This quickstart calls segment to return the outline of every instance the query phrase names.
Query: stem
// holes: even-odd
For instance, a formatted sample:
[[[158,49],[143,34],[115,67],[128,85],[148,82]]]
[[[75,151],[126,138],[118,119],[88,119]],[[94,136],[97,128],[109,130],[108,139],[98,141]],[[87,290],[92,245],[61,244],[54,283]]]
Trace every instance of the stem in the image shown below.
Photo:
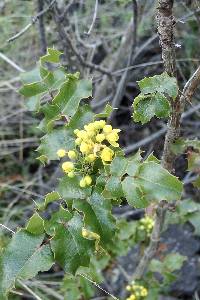
[[[162,160],[161,162],[162,166],[172,173],[173,171],[173,163],[175,160],[175,156],[171,149],[171,146],[176,140],[180,135],[180,130],[181,116],[184,109],[185,100],[190,101],[196,89],[200,83],[200,66],[186,84],[181,95],[176,98],[171,104],[172,106],[172,111],[170,119],[168,123],[168,127],[165,139]],[[170,76],[174,76],[176,72],[175,55],[174,37],[173,33],[174,19],[172,12],[173,6],[173,0],[158,0],[157,16],[156,16],[161,49],[162,47],[162,57],[165,68],[165,70]],[[144,275],[147,268],[151,260],[154,256],[156,252],[159,242],[162,230],[164,224],[167,207],[167,202],[161,201],[158,206],[156,212],[155,225],[151,237],[150,243],[138,265],[133,275],[133,279],[140,279]]]

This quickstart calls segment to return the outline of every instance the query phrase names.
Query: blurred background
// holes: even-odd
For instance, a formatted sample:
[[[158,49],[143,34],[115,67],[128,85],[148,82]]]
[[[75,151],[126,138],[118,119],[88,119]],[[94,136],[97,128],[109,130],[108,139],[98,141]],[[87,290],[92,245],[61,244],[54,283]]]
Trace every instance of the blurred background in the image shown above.
[[[34,199],[40,199],[54,187],[59,173],[57,163],[44,166],[36,159],[37,155],[36,149],[42,133],[36,128],[41,117],[28,111],[26,101],[18,92],[21,74],[25,71],[32,70],[41,55],[45,54],[47,47],[54,47],[64,52],[63,65],[71,72],[80,71],[82,77],[93,79],[93,99],[90,103],[92,108],[96,112],[102,111],[106,103],[118,108],[111,116],[110,121],[113,126],[122,130],[120,143],[127,155],[134,153],[140,148],[145,151],[144,156],[149,155],[153,150],[156,157],[161,158],[166,125],[165,121],[155,118],[143,126],[132,121],[132,105],[134,97],[139,93],[137,81],[145,77],[161,73],[163,68],[155,18],[156,0],[143,0],[135,1],[129,0],[59,0],[55,1],[35,0],[0,0],[0,147],[0,223],[13,230],[23,225],[34,209]],[[176,18],[175,34],[178,76],[181,89],[200,63],[200,0],[176,0],[174,6],[174,14]],[[164,233],[163,239],[170,249],[176,249],[189,258],[178,279],[164,299],[199,299],[200,279],[199,259],[200,249],[200,214],[199,217],[199,230],[194,230],[191,224],[173,225]],[[36,289],[42,299],[111,299],[103,292],[96,292],[77,298],[69,290],[68,277],[62,283],[63,273],[55,266],[49,273],[41,275],[31,282],[32,290]],[[125,279],[123,270],[133,270],[137,260],[137,249],[131,249],[126,256],[108,265],[104,271],[103,288],[120,297]],[[182,122],[182,135],[188,138],[200,137],[200,90],[197,91],[192,103],[187,103]],[[176,162],[177,175],[185,182],[185,199],[192,199],[196,203],[200,202],[199,190],[193,188],[191,183],[195,175],[187,170],[185,156],[181,155]],[[142,213],[125,205],[116,210],[115,214],[131,221],[139,218]],[[29,292],[19,288],[20,293],[11,295],[9,299],[35,299]],[[0,248],[7,244],[10,233],[0,227]],[[96,289],[91,283],[87,288]]]

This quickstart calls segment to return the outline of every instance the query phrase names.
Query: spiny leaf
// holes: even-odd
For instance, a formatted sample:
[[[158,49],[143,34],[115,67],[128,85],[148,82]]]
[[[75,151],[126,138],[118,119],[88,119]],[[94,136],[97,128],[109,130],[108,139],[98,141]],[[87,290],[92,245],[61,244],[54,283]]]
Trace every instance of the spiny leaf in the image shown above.
[[[65,176],[61,178],[59,182],[58,188],[57,190],[64,200],[83,199],[87,198],[91,193],[91,188],[81,188],[79,184],[79,180],[80,180],[76,175],[74,178],[70,178],[67,176]]]
[[[172,175],[160,165],[153,161],[148,161],[150,162],[145,162],[140,165],[135,173],[133,177],[126,177],[122,183],[124,194],[125,194],[130,205],[138,207],[145,207],[152,201],[157,201],[166,200],[168,201],[179,200],[181,196],[182,190],[183,185],[176,177]]]
[[[51,258],[45,259],[42,264],[35,266],[35,268],[31,270],[32,269],[27,267],[32,264],[32,259],[37,262],[37,254],[40,258],[42,254],[38,252],[40,246],[44,238],[44,234],[38,235],[33,235],[28,232],[24,229],[20,229],[16,234],[14,234],[10,242],[6,248],[2,255],[2,260],[1,264],[2,264],[1,272],[3,275],[1,278],[0,287],[1,289],[0,294],[6,295],[9,290],[14,286],[16,279],[21,277],[23,268],[26,268],[26,273],[29,278],[34,277],[37,272],[41,270],[46,270],[51,266],[50,262]]]
[[[87,229],[100,235],[100,242],[104,248],[105,244],[112,243],[112,239],[115,233],[115,220],[111,213],[111,205],[109,201],[109,200],[103,198],[103,196],[95,192],[94,192],[91,197],[87,197],[87,201],[83,201],[78,199],[74,201],[73,206],[78,210],[83,212],[84,214],[84,219],[85,225]]]
[[[117,109],[115,108],[113,108],[113,107],[108,104],[107,103],[103,111],[104,112],[99,113],[95,115],[95,118],[101,118],[99,119],[104,118],[108,118],[111,114],[113,110],[113,109]]]
[[[62,266],[65,271],[70,273],[75,274],[77,270],[81,266],[88,266],[90,261],[91,254],[94,249],[94,242],[86,239],[82,237],[82,231],[83,223],[79,214],[75,214],[71,220],[67,223],[67,227],[61,224],[56,229],[55,235],[51,241],[51,247],[54,253],[55,258],[58,263]]]
[[[167,99],[163,94],[159,93],[152,93],[154,94],[149,94],[145,95],[141,94],[136,97],[133,104],[134,111],[133,116],[135,122],[140,122],[143,124],[148,122],[155,115],[159,118],[161,118],[168,117],[170,113],[170,105]]]
[[[54,235],[57,228],[58,228],[59,231],[60,225],[61,224],[67,224],[72,217],[72,215],[69,211],[65,209],[61,206],[60,205],[59,211],[56,212],[52,214],[50,220],[44,220],[44,226],[46,233],[53,236]]]
[[[46,104],[44,108],[43,107],[43,111],[45,115],[45,122],[48,129],[49,125],[51,128],[51,123],[56,120],[58,120],[64,115],[69,118],[73,117],[76,112],[78,109],[79,104],[81,100],[89,97],[92,96],[92,84],[91,80],[79,80],[73,76],[69,76],[69,78],[64,82],[59,91],[51,103],[52,104]]]
[[[26,227],[26,230],[30,233],[34,234],[35,235],[39,235],[43,233],[44,233],[43,220],[39,215],[37,212],[36,213],[35,212],[31,218],[30,218]]]
[[[45,208],[47,207],[49,203],[56,201],[61,199],[61,198],[58,192],[54,191],[52,192],[51,192],[47,194],[46,194],[45,198],[44,207]]]
[[[144,190],[147,198],[152,201],[153,201],[153,199],[158,201],[163,200],[171,201],[180,199],[183,187],[183,185],[178,179],[178,178],[172,175],[160,165],[156,163],[151,161],[152,162],[145,162],[140,166],[139,171],[135,178],[133,179],[137,182],[136,183],[143,187]]]
[[[115,157],[110,166],[110,173],[113,175],[122,177],[120,176],[122,176],[126,173],[127,165],[128,165],[128,161],[125,157],[121,157],[117,156],[119,157]]]
[[[41,155],[46,157],[50,160],[54,160],[58,159],[57,152],[59,149],[63,149],[68,150],[73,149],[74,145],[74,138],[72,137],[70,132],[65,128],[58,128],[51,132],[43,136],[41,140],[41,143],[37,150]]]
[[[45,62],[55,63],[59,63],[60,61],[60,57],[62,54],[63,53],[53,48],[48,48],[47,50],[47,54],[43,56],[40,59],[42,65]]]
[[[145,78],[137,82],[140,88],[140,89],[143,94],[147,94],[156,92],[161,93],[165,93],[167,94],[174,99],[177,97],[178,93],[178,87],[176,78],[172,77],[170,77],[165,71],[164,73],[150,77]]]
[[[108,179],[108,180],[106,184],[105,189],[106,191],[110,192],[110,199],[115,198],[119,199],[119,198],[123,197],[122,185],[121,184],[121,179],[120,177],[112,176]]]
[[[52,252],[49,245],[47,244],[48,245],[43,245],[37,249],[33,255],[32,255],[31,259],[26,262],[21,270],[19,275],[20,279],[22,279],[26,280],[34,277],[40,272],[44,272],[49,270],[52,266],[54,262],[54,260]]]
[[[126,198],[129,204],[130,205],[137,208],[144,208],[148,206],[148,202],[146,199],[145,195],[144,190],[141,186],[134,182],[134,179],[131,177],[127,177],[123,180],[122,185],[123,191]]]

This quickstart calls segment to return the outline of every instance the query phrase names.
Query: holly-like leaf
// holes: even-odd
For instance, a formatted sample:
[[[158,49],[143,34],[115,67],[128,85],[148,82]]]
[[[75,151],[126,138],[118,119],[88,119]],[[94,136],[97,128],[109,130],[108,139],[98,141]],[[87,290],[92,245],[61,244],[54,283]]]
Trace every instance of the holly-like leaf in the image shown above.
[[[87,229],[98,234],[100,237],[100,244],[102,241],[102,244],[103,248],[106,244],[111,243],[115,233],[115,220],[111,213],[111,205],[109,200],[108,199],[104,199],[103,196],[95,192],[94,192],[91,197],[87,197],[87,201],[78,200],[80,199],[75,200],[73,206],[78,210],[84,213],[84,222]]]
[[[54,129],[52,132],[48,133],[41,138],[41,143],[37,150],[41,155],[46,157],[50,160],[54,160],[58,159],[57,152],[60,149],[65,149],[66,151],[74,148],[74,139],[69,131],[65,128],[57,128],[59,129]]]
[[[80,179],[76,176],[74,178],[70,178],[67,176],[65,176],[60,179],[58,187],[58,192],[62,197],[65,200],[82,199],[86,199],[91,193],[91,188],[82,188],[80,187],[79,182]]]
[[[148,161],[150,162],[145,162],[140,165],[137,171],[133,177],[126,177],[122,183],[123,190],[129,204],[138,207],[145,207],[152,201],[157,201],[166,200],[168,201],[179,200],[181,196],[182,190],[183,185],[176,177],[172,175],[160,165],[152,161]]]
[[[119,177],[123,176],[126,172],[128,164],[128,162],[127,158],[120,156],[116,156],[118,157],[115,157],[110,166],[110,173],[115,176],[119,176]]]
[[[134,121],[136,122],[140,122],[143,124],[148,122],[154,115],[158,117],[159,118],[164,118],[169,116],[170,112],[170,106],[169,102],[165,96],[163,94],[159,93],[154,93],[145,95],[142,94],[138,95],[135,99],[133,105],[134,110],[133,117]]]
[[[165,93],[167,94],[174,99],[177,97],[178,93],[178,87],[176,78],[172,77],[171,77],[165,72],[159,75],[156,75],[152,77],[146,77],[138,82],[139,88],[140,86],[141,93],[146,94],[158,92],[159,93]]]
[[[49,203],[56,201],[61,199],[61,198],[58,192],[54,191],[52,192],[51,192],[47,194],[46,194],[45,198],[44,207],[45,208],[47,207]]]
[[[122,185],[123,191],[126,198],[129,204],[130,205],[136,208],[144,208],[148,206],[148,202],[145,196],[145,194],[144,190],[141,186],[136,183],[132,177],[127,177],[123,180]]]
[[[30,218],[26,227],[26,230],[32,234],[36,235],[40,235],[40,234],[44,233],[43,220],[39,215],[37,212],[36,213],[35,212],[31,218]]]
[[[194,226],[194,234],[199,235],[200,235],[200,211],[199,211],[192,213],[189,217],[188,219],[190,223]]]
[[[187,258],[185,256],[181,255],[178,253],[171,253],[169,254],[165,257],[165,258],[163,262],[164,271],[167,270],[169,272],[173,272],[180,269],[182,266],[184,262]]]
[[[95,115],[95,118],[100,118],[100,119],[104,118],[108,118],[111,114],[113,110],[114,109],[117,109],[115,108],[113,108],[111,105],[107,104],[106,105],[103,111],[104,112],[99,113]]]
[[[79,214],[76,213],[73,217],[67,224],[67,226],[61,225],[55,229],[55,235],[51,241],[51,247],[54,253],[55,259],[63,268],[67,272],[75,274],[77,270],[80,266],[87,266],[89,265],[91,253],[94,251],[94,241],[89,240],[82,237],[82,233],[83,223]]]
[[[134,179],[136,183],[143,187],[146,196],[149,200],[153,200],[153,199],[158,201],[163,200],[171,201],[175,200],[179,200],[181,197],[183,186],[183,184],[178,179],[178,178],[172,175],[160,165],[154,162],[144,162],[140,167],[138,173]]]
[[[67,224],[72,217],[72,215],[69,211],[65,209],[61,206],[60,205],[59,211],[55,212],[52,214],[50,219],[49,220],[47,219],[44,220],[44,228],[47,234],[51,235],[52,237],[55,233],[56,229],[60,230],[59,229],[61,224],[62,224],[67,226]]]
[[[47,244],[39,247],[28,261],[26,262],[21,270],[19,275],[20,279],[24,279],[25,280],[35,277],[39,272],[43,272],[47,271],[51,268],[54,263],[54,260],[52,252],[49,245]]]
[[[56,120],[59,120],[63,115],[69,118],[73,117],[76,112],[78,109],[79,104],[82,99],[88,98],[93,95],[92,94],[92,84],[91,80],[80,80],[78,79],[74,76],[69,76],[67,80],[64,82],[59,91],[50,104],[46,104],[44,108],[43,107],[43,111],[45,115],[45,121],[47,128],[51,125],[48,124],[51,123]]]
[[[79,129],[84,127],[84,125],[89,123],[93,121],[94,115],[94,114],[91,109],[91,108],[88,104],[84,104],[86,105],[79,106],[79,108],[73,117],[74,118],[71,118],[69,123],[68,123],[66,127],[71,131],[73,132],[74,129]]]
[[[40,270],[45,271],[49,269],[53,263],[52,255],[45,247],[41,247],[41,244],[44,238],[44,234],[38,235],[33,235],[28,232],[24,229],[20,229],[16,234],[14,234],[10,242],[3,253],[1,259],[1,272],[2,276],[0,276],[1,281],[0,284],[0,295],[7,295],[8,291],[13,288],[16,280],[22,278],[31,278],[35,276]],[[25,272],[23,275],[23,271]]]
[[[121,183],[121,179],[120,177],[112,176],[108,179],[108,180],[106,184],[105,189],[106,191],[110,192],[111,199],[114,198],[118,198],[118,199],[122,197],[123,195],[122,187]]]
[[[46,54],[40,58],[41,65],[42,64],[46,62],[55,63],[59,63],[60,61],[60,57],[62,54],[63,53],[58,50],[53,48],[48,48],[47,50],[47,54]]]

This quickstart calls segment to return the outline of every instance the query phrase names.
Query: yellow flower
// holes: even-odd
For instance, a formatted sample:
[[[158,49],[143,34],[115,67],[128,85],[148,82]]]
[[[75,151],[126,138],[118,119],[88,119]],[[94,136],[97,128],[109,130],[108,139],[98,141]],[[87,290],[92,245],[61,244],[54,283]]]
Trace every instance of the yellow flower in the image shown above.
[[[79,133],[79,129],[75,129],[74,132],[75,136],[76,135]]]
[[[88,232],[87,229],[83,228],[82,229],[82,235],[83,237],[87,237],[88,236]]]
[[[73,178],[75,175],[73,171],[72,171],[68,173],[68,177],[71,178]]]
[[[114,153],[113,150],[108,147],[106,147],[102,150],[101,154],[101,158],[103,162],[108,162],[112,161]]]
[[[77,157],[77,155],[75,151],[71,150],[69,151],[68,152],[68,157],[71,159],[76,159]]]
[[[95,121],[93,124],[95,129],[97,130],[101,129],[105,126],[106,122],[103,120],[99,120],[101,121]]]
[[[87,186],[88,184],[88,186],[91,185],[92,181],[92,178],[88,175],[87,174],[84,178],[84,180]]]
[[[65,162],[62,164],[62,168],[64,172],[68,173],[74,170],[74,164],[71,162]]]
[[[87,133],[88,137],[91,138],[95,136],[96,132],[93,130],[88,130]]]
[[[63,149],[59,149],[57,152],[57,156],[60,158],[64,157],[66,155],[66,151]]]
[[[146,288],[143,288],[141,291],[141,295],[142,297],[146,297],[148,294],[148,292]]]
[[[87,140],[88,136],[86,131],[84,130],[80,130],[77,134],[78,138],[80,138],[84,140]]]
[[[89,154],[86,158],[86,161],[90,162],[94,162],[96,158],[97,157],[93,154]]]
[[[105,138],[105,135],[103,134],[97,134],[96,139],[96,141],[101,143]]]
[[[82,178],[79,183],[80,187],[84,188],[85,186],[86,188],[86,184],[84,178]]]
[[[133,293],[130,297],[130,300],[136,300],[136,298],[134,294]]]
[[[112,131],[112,126],[110,125],[106,125],[103,127],[103,131],[106,133],[111,133]]]
[[[131,286],[129,284],[126,288],[127,291],[131,291]]]
[[[82,142],[80,146],[80,151],[83,153],[89,153],[91,148],[92,147],[88,146],[90,145],[85,142]]]
[[[112,132],[110,133],[106,136],[106,138],[110,144],[114,147],[119,147],[119,144],[115,142],[118,141],[119,137],[117,133],[113,132]]]
[[[80,145],[82,141],[82,139],[81,138],[77,138],[76,140],[75,138],[75,143],[76,145]]]

